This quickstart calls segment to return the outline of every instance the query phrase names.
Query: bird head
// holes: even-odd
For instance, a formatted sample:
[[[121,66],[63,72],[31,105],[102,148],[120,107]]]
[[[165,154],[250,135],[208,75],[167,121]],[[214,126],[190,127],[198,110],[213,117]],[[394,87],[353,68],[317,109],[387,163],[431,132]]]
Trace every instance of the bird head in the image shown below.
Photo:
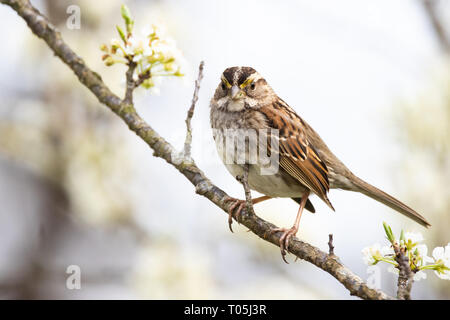
[[[221,81],[215,92],[214,99],[219,108],[225,108],[229,111],[234,112],[238,112],[248,108],[254,108],[260,106],[270,94],[272,91],[263,77],[254,69],[250,67],[229,67],[221,74]]]

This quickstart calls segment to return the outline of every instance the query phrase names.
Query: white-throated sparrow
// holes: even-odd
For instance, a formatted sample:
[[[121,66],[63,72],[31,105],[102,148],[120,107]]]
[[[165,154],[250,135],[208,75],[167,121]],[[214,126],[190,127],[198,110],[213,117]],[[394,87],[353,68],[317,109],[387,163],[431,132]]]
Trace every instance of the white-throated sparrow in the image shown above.
[[[266,195],[252,201],[256,203],[274,197],[289,197],[298,202],[300,206],[294,226],[289,229],[279,228],[283,233],[280,242],[283,259],[291,237],[297,233],[301,215],[304,208],[314,213],[314,208],[308,198],[311,192],[315,194],[334,210],[327,196],[329,189],[342,189],[362,193],[394,209],[426,227],[430,226],[425,218],[395,198],[355,176],[329,149],[319,136],[294,110],[275,94],[264,78],[251,67],[231,67],[224,71],[211,103],[210,118],[218,151],[225,165],[232,175],[236,177],[243,174],[244,165],[248,165],[248,183],[250,188]],[[276,156],[276,170],[269,173],[261,171],[267,164],[266,158]],[[244,200],[233,199],[229,209],[231,225],[231,214],[237,206],[239,212],[244,208]],[[243,140],[245,144],[240,144],[229,137]],[[263,132],[269,132],[266,138],[260,139]]]

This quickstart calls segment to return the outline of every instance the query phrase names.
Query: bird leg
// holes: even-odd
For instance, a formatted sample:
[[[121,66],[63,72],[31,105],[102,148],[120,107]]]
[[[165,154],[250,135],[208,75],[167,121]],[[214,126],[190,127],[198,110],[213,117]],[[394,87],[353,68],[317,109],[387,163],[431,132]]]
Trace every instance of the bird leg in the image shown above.
[[[248,181],[249,169],[249,164],[245,164],[244,167],[244,171],[242,176],[236,176],[237,180],[241,182],[243,186],[245,193],[246,205],[246,209],[249,214],[253,214],[254,213],[252,200],[251,193]]]
[[[237,209],[235,215],[235,220],[239,222],[241,212],[244,208],[246,206],[247,200],[242,200],[231,197],[227,197],[224,201],[225,202],[231,202],[231,204],[228,210],[229,217],[228,220],[229,227],[231,232],[233,232],[232,227],[232,216],[235,209],[237,206]],[[254,199],[251,199],[251,202],[253,205],[266,200],[270,199],[272,197],[266,196],[262,196]]]
[[[296,218],[294,225],[289,229],[283,228],[277,228],[272,230],[271,233],[279,232],[283,232],[282,236],[280,238],[280,247],[282,258],[286,263],[288,263],[285,257],[286,255],[286,250],[288,249],[290,240],[293,236],[295,236],[298,231],[299,227],[300,219],[302,215],[303,210],[306,204],[310,192],[308,191],[302,196],[299,209]]]

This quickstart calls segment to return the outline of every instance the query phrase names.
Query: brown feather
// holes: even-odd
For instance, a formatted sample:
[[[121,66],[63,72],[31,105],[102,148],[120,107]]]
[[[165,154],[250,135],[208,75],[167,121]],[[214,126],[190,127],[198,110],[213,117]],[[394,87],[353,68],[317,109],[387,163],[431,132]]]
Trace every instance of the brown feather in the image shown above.
[[[400,201],[383,191],[373,186],[354,175],[350,177],[351,182],[352,180],[353,187],[348,190],[360,192],[386,205],[404,215],[415,221],[425,227],[430,227],[431,225],[424,217]]]
[[[279,100],[279,107],[275,110],[267,106],[259,109],[267,118],[274,119],[271,124],[274,129],[278,129],[280,134],[279,139],[280,166],[289,174],[320,197],[330,208],[334,209],[327,196],[329,189],[328,171],[325,163],[320,157],[316,150],[309,142],[303,127],[303,122],[299,116],[286,104],[281,100]],[[273,116],[275,111],[278,116]]]

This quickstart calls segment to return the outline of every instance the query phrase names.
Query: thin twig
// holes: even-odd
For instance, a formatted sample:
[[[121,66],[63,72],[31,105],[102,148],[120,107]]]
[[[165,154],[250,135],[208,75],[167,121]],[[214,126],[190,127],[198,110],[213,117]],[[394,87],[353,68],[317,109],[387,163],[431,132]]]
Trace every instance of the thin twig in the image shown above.
[[[329,240],[328,244],[329,248],[329,255],[332,256],[334,255],[333,237],[333,234],[329,234]]]
[[[184,147],[184,154],[187,158],[191,156],[192,133],[191,121],[194,114],[195,106],[198,100],[198,95],[200,87],[201,80],[203,79],[203,75],[204,61],[201,61],[199,66],[198,77],[196,81],[195,82],[195,87],[192,100],[191,105],[188,111],[186,121],[185,119],[187,130],[186,137]]]
[[[143,82],[151,77],[151,73],[150,69],[146,71],[138,76],[138,80],[135,81],[135,88],[139,87]]]
[[[133,106],[123,101],[106,86],[99,75],[87,67],[84,62],[63,40],[59,31],[36,9],[26,0],[0,0],[0,2],[8,5],[18,13],[26,22],[33,33],[44,40],[55,55],[59,57],[75,74],[83,85],[89,89],[98,99],[102,103],[119,116],[127,125],[135,133],[154,151],[154,156],[161,158],[174,167],[194,185],[197,193],[207,198],[226,213],[229,207],[226,200],[230,197],[222,190],[211,182],[197,166],[193,160],[186,157],[173,159],[173,154],[178,154],[177,150],[140,117]],[[289,252],[298,257],[311,263],[330,274],[340,282],[350,293],[363,299],[380,300],[394,299],[381,291],[369,288],[365,282],[335,258],[331,258],[328,254],[309,244],[294,238],[290,241]],[[255,215],[247,215],[242,224],[252,231],[257,236],[277,246],[280,244],[280,233],[270,232],[277,227]]]
[[[437,3],[433,0],[423,0],[422,2],[426,13],[429,18],[431,24],[439,42],[441,46],[445,53],[450,54],[450,35],[447,33],[443,23],[439,17],[439,13],[436,7]]]

